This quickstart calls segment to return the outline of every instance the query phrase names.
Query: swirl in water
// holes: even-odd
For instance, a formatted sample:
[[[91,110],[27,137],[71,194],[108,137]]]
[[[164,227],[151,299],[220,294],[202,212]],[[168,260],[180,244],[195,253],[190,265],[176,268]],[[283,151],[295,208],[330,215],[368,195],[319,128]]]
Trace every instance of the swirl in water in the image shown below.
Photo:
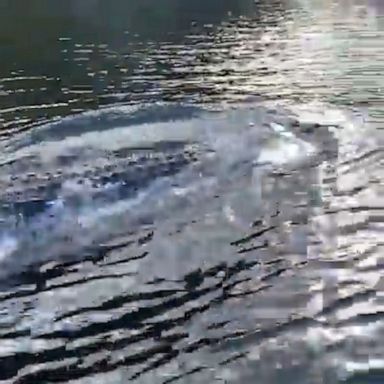
[[[239,184],[241,179],[248,176],[255,177],[260,168],[254,166],[268,163],[278,165],[293,161],[314,150],[310,145],[297,138],[281,124],[266,121],[266,110],[260,110],[244,111],[221,114],[206,114],[190,120],[115,127],[105,131],[85,131],[75,136],[61,137],[57,140],[41,142],[25,139],[13,144],[16,149],[13,158],[16,164],[26,157],[38,158],[39,168],[36,172],[53,171],[55,166],[64,155],[72,155],[61,171],[61,182],[50,200],[43,199],[44,209],[27,220],[19,220],[12,230],[3,231],[0,259],[11,265],[16,256],[24,264],[49,259],[58,255],[72,255],[135,229],[144,224],[151,224],[169,217],[186,216],[189,208],[206,203],[212,198]],[[159,156],[155,156],[148,162],[140,163],[111,156],[126,146],[134,153],[137,147],[155,147],[160,141],[164,144]],[[190,161],[179,152],[171,151],[166,152],[165,148],[178,140],[183,152],[188,149],[197,159]],[[93,181],[88,177],[83,165],[85,161],[93,166]],[[115,178],[109,177],[106,169],[120,169]],[[11,215],[4,219],[9,224],[16,219]],[[44,188],[48,190],[51,185],[49,181]],[[127,173],[132,167],[131,174],[127,180]],[[249,125],[250,119],[257,122]]]

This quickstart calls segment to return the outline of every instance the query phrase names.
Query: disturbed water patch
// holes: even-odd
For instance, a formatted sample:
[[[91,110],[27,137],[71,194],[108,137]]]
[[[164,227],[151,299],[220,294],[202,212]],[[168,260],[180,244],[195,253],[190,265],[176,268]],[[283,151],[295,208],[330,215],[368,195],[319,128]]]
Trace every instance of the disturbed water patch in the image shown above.
[[[6,48],[0,64],[0,131],[1,233],[5,235],[1,255],[4,260],[0,301],[0,378],[10,382],[129,382],[330,383],[382,380],[382,328],[381,271],[383,206],[382,201],[382,61],[383,53],[382,8],[376,0],[294,1],[170,2],[161,12],[173,10],[192,19],[190,8],[199,9],[196,22],[186,29],[168,23],[141,23],[138,37],[128,9],[149,5],[151,18],[159,7],[159,1],[115,1],[113,6],[88,1],[86,10],[76,2],[31,4],[29,8],[15,0],[3,13],[3,31],[17,47]],[[61,22],[45,25],[37,15],[50,8],[61,21],[76,21],[63,34]],[[141,105],[158,100],[189,101],[190,106]],[[274,108],[235,104],[251,97],[253,101],[274,101]],[[221,103],[216,113],[196,108],[196,104]],[[22,19],[27,12],[29,22],[14,23],[7,10],[13,10]],[[314,146],[314,154],[307,153],[301,140]],[[38,50],[34,43],[50,44],[51,49]],[[220,21],[210,14],[219,10]],[[335,105],[316,104],[319,99]],[[278,109],[276,101],[287,107]],[[99,111],[101,105],[113,107]]]
[[[70,130],[66,137],[54,138],[48,131],[58,132],[57,123],[41,128],[47,135],[46,141],[36,141],[36,135],[23,134],[8,143],[4,152],[0,178],[3,185],[1,197],[3,222],[3,242],[2,261],[8,263],[17,258],[19,263],[24,259],[29,260],[50,258],[49,254],[74,253],[106,241],[111,237],[121,235],[119,231],[133,230],[140,224],[152,224],[168,215],[172,217],[216,194],[220,194],[247,174],[252,175],[253,169],[273,164],[278,165],[305,158],[305,153],[315,153],[314,146],[298,138],[281,123],[273,120],[271,112],[259,107],[252,111],[225,113],[202,112],[201,118],[149,123],[138,126],[124,125],[121,120],[124,109],[100,111],[98,120],[108,120],[116,125],[103,133],[98,127],[91,131],[83,121],[88,116],[79,116],[85,129],[73,135]],[[129,112],[127,118],[129,122],[132,118]],[[91,112],[90,123],[95,113]]]
[[[101,380],[134,380],[145,382],[160,374],[163,382],[182,380],[212,380],[210,366],[222,378],[233,383],[261,371],[260,380],[279,381],[279,371],[257,369],[268,356],[286,373],[300,367],[305,378],[313,374],[315,356],[323,365],[333,365],[319,356],[324,349],[333,349],[332,358],[340,352],[326,334],[345,323],[327,323],[330,315],[369,295],[369,280],[345,283],[351,293],[330,297],[320,311],[319,302],[328,286],[327,276],[333,271],[322,256],[331,242],[327,220],[334,210],[350,208],[329,205],[328,186],[334,182],[330,166],[335,166],[347,173],[349,165],[361,159],[360,150],[370,153],[367,144],[356,147],[356,153],[340,151],[341,145],[362,127],[350,125],[350,131],[345,131],[351,121],[342,113],[281,109],[262,106],[241,106],[233,111],[202,112],[196,120],[175,119],[164,124],[155,121],[135,128],[133,132],[121,122],[99,141],[87,130],[85,140],[81,135],[38,143],[15,140],[12,161],[3,163],[1,179],[7,184],[9,174],[14,178],[3,196],[3,219],[9,223],[14,219],[12,230],[3,231],[3,265],[9,269],[0,301],[7,316],[2,317],[0,337],[3,343],[0,360],[2,379],[19,382],[84,380],[95,374]],[[28,191],[35,188],[47,205],[43,210],[26,214],[13,198],[22,195],[28,205]],[[45,178],[46,172],[55,173],[59,161],[61,180],[55,191],[50,191],[51,178]],[[302,355],[289,353],[293,345],[300,346]],[[110,166],[115,167],[115,185],[110,181]],[[125,184],[131,193],[115,192]],[[63,164],[62,155],[76,153]],[[17,302],[19,309],[10,312],[10,305]],[[22,179],[32,169],[35,176]]]

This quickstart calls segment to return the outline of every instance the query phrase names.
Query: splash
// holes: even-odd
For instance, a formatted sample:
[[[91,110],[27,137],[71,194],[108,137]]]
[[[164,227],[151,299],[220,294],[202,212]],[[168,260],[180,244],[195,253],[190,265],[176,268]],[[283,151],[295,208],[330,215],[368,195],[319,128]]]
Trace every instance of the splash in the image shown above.
[[[26,172],[34,172],[32,179],[39,180],[32,185],[44,204],[42,211],[27,218],[20,214],[20,220],[15,221],[11,211],[7,219],[11,229],[4,231],[1,252],[3,262],[10,268],[18,259],[18,265],[43,261],[60,256],[78,254],[112,238],[149,224],[153,225],[167,218],[186,217],[193,207],[209,204],[215,196],[224,194],[241,183],[245,177],[252,177],[255,171],[298,161],[314,154],[316,148],[297,137],[283,125],[270,121],[266,109],[259,108],[251,112],[247,110],[222,113],[212,113],[202,112],[198,118],[124,126],[120,115],[117,126],[104,131],[92,130],[82,121],[87,128],[77,134],[55,140],[27,142],[24,137],[14,149],[11,165],[5,172],[20,172],[17,176],[23,178]],[[59,164],[61,166],[58,177],[46,180],[41,175],[57,173]],[[11,197],[16,196],[15,187],[10,186]],[[69,159],[65,164],[59,162],[65,155]],[[25,162],[26,157],[36,160],[29,164]],[[18,185],[28,185],[28,179]],[[2,174],[0,178],[4,179],[8,175]],[[26,193],[27,187],[20,194]],[[31,199],[23,202],[29,204]]]

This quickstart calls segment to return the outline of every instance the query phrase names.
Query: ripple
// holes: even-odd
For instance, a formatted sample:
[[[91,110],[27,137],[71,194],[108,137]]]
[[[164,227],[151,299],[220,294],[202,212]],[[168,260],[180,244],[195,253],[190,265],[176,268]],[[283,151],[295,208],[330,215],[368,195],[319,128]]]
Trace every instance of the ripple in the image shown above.
[[[24,61],[26,70],[0,71],[1,126],[0,183],[1,274],[9,267],[0,287],[0,380],[17,383],[48,382],[183,382],[250,382],[269,383],[382,381],[381,340],[383,313],[381,295],[383,211],[382,199],[381,76],[383,50],[380,5],[340,1],[329,4],[302,0],[295,2],[236,2],[245,7],[216,21],[189,23],[178,36],[160,32],[158,38],[134,36],[134,30],[122,33],[116,12],[113,33],[102,23],[103,42],[92,31],[92,37],[60,33],[58,64],[53,71],[45,57],[38,57],[38,69],[30,67],[35,55]],[[90,32],[95,28],[76,13]],[[167,17],[169,27],[178,17]],[[85,14],[96,20],[89,7]]]

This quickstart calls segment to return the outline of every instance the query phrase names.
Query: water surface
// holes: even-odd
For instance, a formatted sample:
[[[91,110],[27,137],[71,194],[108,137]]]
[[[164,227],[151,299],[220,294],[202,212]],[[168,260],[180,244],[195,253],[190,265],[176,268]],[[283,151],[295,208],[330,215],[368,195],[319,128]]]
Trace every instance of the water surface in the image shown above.
[[[382,188],[382,99],[384,59],[383,6],[375,0],[219,1],[77,1],[0,1],[0,204],[0,381],[6,383],[64,382],[211,383],[375,383],[383,381],[381,266],[383,219]]]

